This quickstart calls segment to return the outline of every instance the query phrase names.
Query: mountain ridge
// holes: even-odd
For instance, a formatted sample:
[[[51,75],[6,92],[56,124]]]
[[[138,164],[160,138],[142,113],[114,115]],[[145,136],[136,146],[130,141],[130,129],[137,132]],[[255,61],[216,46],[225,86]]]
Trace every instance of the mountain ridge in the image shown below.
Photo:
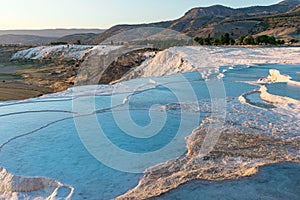
[[[19,35],[11,34],[7,34],[5,35],[0,35],[0,45],[7,44],[15,44],[30,45],[43,44],[48,43],[54,40],[55,38],[50,37],[46,37],[34,35]]]
[[[23,29],[17,30],[0,30],[0,35],[6,35],[10,34],[17,35],[34,35],[44,37],[50,37],[57,38],[65,36],[74,34],[91,33],[96,33],[94,34],[100,33],[104,31],[104,29],[88,29],[72,28],[70,29],[59,28],[55,29],[39,29],[35,30],[31,29],[27,29],[21,30]]]
[[[59,39],[61,38],[67,42],[72,42],[74,43],[78,41],[76,40],[82,40],[87,39],[95,35],[103,32],[105,30],[101,29],[41,29],[39,30],[0,30],[0,44],[17,44],[28,45],[45,44],[58,41],[62,41]]]
[[[192,37],[196,36],[205,37],[209,35],[214,36],[218,36],[227,32],[231,33],[232,37],[236,38],[240,35],[255,34],[266,31],[271,26],[267,18],[279,15],[284,14],[297,8],[300,4],[300,0],[286,0],[270,6],[254,6],[242,8],[232,8],[220,5],[215,5],[208,7],[199,7],[193,8],[188,11],[181,17],[174,20],[144,24],[123,24],[114,26],[100,34],[98,34],[93,37],[88,39],[87,43],[94,44],[99,44],[108,38],[121,32],[135,28],[146,27],[157,27],[170,29],[187,34],[187,35]],[[297,26],[292,25],[293,31],[279,37],[286,38],[294,36],[299,37]],[[299,19],[299,25],[300,23],[300,17]]]

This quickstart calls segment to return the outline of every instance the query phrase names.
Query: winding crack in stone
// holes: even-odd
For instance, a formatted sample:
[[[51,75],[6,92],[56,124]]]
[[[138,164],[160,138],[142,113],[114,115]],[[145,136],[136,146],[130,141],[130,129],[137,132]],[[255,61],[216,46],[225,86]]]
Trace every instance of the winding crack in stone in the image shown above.
[[[202,143],[204,139],[208,129],[206,125],[202,125],[194,130],[192,134],[186,138],[188,152],[185,156],[157,165],[146,170],[138,185],[133,189],[115,199],[119,200],[124,199],[145,199],[157,196],[176,188],[180,185],[196,179],[215,180],[219,180],[234,179],[252,175],[258,172],[258,168],[265,165],[283,162],[300,162],[300,144],[298,140],[290,140],[266,136],[262,133],[258,132],[255,134],[247,134],[245,127],[235,127],[228,125],[224,125],[221,135],[217,144],[211,152],[207,156],[201,157],[199,155]]]

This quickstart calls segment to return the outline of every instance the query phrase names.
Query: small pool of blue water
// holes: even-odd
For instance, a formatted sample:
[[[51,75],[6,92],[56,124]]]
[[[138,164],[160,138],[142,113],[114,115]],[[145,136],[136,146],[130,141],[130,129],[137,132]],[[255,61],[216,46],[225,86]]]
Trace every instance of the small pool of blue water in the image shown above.
[[[183,185],[159,197],[153,198],[152,200],[186,199],[203,199],[208,200],[223,199],[227,200],[234,199],[261,199],[276,200],[281,199],[298,200],[300,196],[300,178],[299,174],[300,168],[300,164],[292,163],[282,163],[268,166],[261,168],[259,173],[250,177],[233,180],[216,182],[206,181],[193,181]]]
[[[298,100],[300,100],[300,87],[298,86],[293,85],[285,83],[276,83],[268,85],[267,84],[268,92],[275,95],[289,97]]]

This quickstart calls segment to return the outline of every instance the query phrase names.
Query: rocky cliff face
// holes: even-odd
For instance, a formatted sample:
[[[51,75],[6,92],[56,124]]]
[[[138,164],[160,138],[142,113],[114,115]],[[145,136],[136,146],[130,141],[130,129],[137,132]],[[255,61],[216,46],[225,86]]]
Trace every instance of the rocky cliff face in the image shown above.
[[[237,10],[227,7],[220,5],[217,5],[209,7],[206,8],[202,7],[198,8],[194,8],[187,12],[182,18],[183,19],[192,19],[200,17],[209,16],[231,16],[236,14],[237,12]]]
[[[114,62],[110,64],[108,68],[104,71],[99,81],[99,84],[109,84],[120,79],[127,73],[131,70],[141,65],[144,61],[153,57],[154,57],[157,52],[157,50],[153,49],[141,49],[143,50],[138,50],[130,52],[117,58]]]

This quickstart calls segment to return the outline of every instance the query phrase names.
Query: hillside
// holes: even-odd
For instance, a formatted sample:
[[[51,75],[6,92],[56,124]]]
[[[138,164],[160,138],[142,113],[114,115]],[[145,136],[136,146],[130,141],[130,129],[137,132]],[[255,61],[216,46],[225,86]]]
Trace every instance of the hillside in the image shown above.
[[[48,37],[44,37],[33,35],[19,35],[9,34],[7,35],[0,35],[0,44],[21,44],[26,45],[41,44],[48,43],[54,40],[56,38]]]
[[[89,33],[93,33],[98,34],[103,32],[105,30],[99,29],[43,29],[41,30],[0,30],[0,35],[6,35],[10,34],[17,35],[34,35],[42,37],[49,37],[58,38],[63,37],[69,35],[76,34]]]
[[[156,27],[167,28],[184,33],[192,37],[196,36],[206,37],[210,34],[212,36],[219,36],[225,32],[229,32],[233,38],[237,38],[239,35],[256,34],[262,33],[266,31],[274,29],[274,35],[280,28],[285,27],[289,30],[283,33],[281,32],[275,35],[284,38],[299,37],[299,29],[298,25],[300,24],[299,15],[299,10],[300,0],[286,0],[277,4],[268,6],[255,6],[251,7],[234,9],[220,5],[214,5],[216,6],[194,8],[190,10],[181,18],[171,21],[146,24],[132,25],[118,25],[111,28],[102,33],[88,39],[86,42],[93,44],[97,44],[100,43],[111,36],[133,28],[146,27]],[[277,19],[274,23],[273,19]]]
[[[295,38],[300,39],[300,3],[296,8],[284,14],[282,14],[264,18],[264,21],[268,24],[268,28],[264,31],[259,33],[258,35],[264,35],[262,34],[270,35],[274,35],[275,37],[282,38]]]
[[[86,40],[87,40],[92,37],[93,37],[97,34],[93,33],[83,33],[79,34],[74,34],[65,36],[54,40],[54,42],[59,42],[73,44],[84,44]]]
[[[94,35],[102,33],[105,30],[97,29],[45,29],[43,30],[0,30],[0,44],[20,44],[24,45],[43,44],[51,42],[60,41],[64,41],[70,43],[75,43],[79,40],[86,40],[86,39],[94,36]]]

